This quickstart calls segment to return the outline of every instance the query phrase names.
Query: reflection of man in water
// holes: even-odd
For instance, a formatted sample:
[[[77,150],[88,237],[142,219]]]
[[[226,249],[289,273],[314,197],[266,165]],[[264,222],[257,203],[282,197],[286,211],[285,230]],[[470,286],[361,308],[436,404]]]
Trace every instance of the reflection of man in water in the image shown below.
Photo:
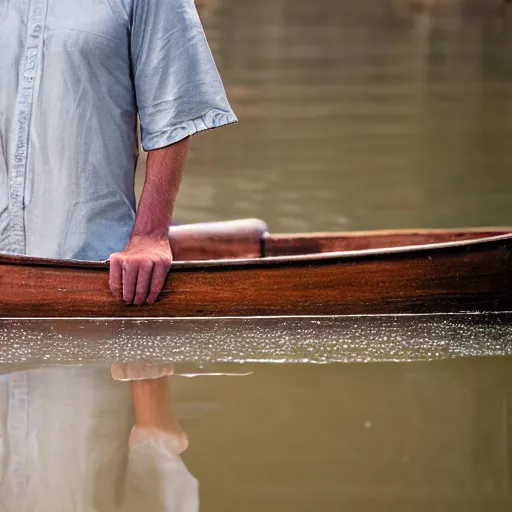
[[[134,393],[136,405],[134,418],[129,384],[112,380],[108,367],[89,365],[82,367],[43,368],[1,376],[0,382],[0,512],[198,512],[198,485],[181,460],[180,455],[185,439],[176,430],[166,378],[144,380]],[[121,377],[118,366],[112,372]]]
[[[187,138],[197,132],[235,122],[207,44],[192,0],[32,0],[0,2],[0,31],[2,35],[0,103],[0,251],[41,257],[101,260],[111,257],[110,287],[115,296],[129,304],[153,303],[161,290],[173,256],[166,236],[187,152]],[[0,502],[10,497],[18,510],[36,510],[29,505],[30,490],[43,489],[30,473],[39,464],[41,471],[54,456],[63,474],[60,498],[47,496],[49,509],[42,505],[41,496],[37,510],[112,510],[95,491],[99,473],[88,463],[95,457],[95,447],[87,445],[99,435],[79,423],[73,396],[74,383],[81,382],[83,407],[101,404],[105,395],[120,407],[127,399],[112,398],[115,393],[126,394],[124,385],[109,384],[92,370],[82,370],[98,382],[81,381],[77,369],[20,372],[2,381],[4,397]],[[148,154],[146,178],[137,214],[135,214],[134,175],[137,156],[137,115],[140,120],[142,144]],[[59,432],[64,445],[81,434],[75,460],[70,460],[48,441],[53,450],[45,451],[43,433]],[[43,413],[43,401],[51,402],[52,414]],[[106,393],[100,385],[113,388]]]

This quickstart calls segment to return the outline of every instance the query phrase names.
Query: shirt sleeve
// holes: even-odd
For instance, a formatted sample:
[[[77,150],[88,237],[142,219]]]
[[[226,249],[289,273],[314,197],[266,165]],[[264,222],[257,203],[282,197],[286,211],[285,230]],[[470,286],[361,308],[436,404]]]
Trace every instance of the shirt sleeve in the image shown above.
[[[167,146],[201,131],[237,122],[237,118],[231,108],[209,47],[193,0],[134,0],[131,33],[131,55],[136,98],[140,120],[143,149],[147,151]]]

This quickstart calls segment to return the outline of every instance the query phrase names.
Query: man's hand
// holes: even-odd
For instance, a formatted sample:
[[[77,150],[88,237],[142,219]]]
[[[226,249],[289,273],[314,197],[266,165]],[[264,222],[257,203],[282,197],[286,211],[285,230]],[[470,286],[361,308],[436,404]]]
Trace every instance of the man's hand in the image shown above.
[[[155,303],[164,286],[166,278],[172,262],[172,253],[169,242],[168,233],[171,222],[176,196],[178,192],[188,149],[188,138],[169,146],[148,152],[145,180],[130,240],[125,250],[110,255],[110,288],[115,297],[122,299],[128,304],[138,305]]]
[[[139,306],[145,303],[154,304],[163,289],[167,275],[172,263],[172,252],[167,238],[147,236],[133,236],[124,251],[112,254],[110,258],[110,288],[115,297],[123,300],[128,304],[133,304]]]
[[[115,363],[111,365],[111,375],[114,380],[125,381],[130,381],[156,379],[160,379],[164,377],[169,377],[174,374],[174,369],[172,364],[152,364],[130,363]]]

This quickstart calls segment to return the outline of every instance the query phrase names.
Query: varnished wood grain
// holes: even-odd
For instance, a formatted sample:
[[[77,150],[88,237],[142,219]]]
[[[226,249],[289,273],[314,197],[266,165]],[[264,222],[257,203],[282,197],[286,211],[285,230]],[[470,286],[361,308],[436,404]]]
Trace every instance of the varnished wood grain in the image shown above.
[[[88,263],[29,259],[7,256],[0,258],[0,317],[218,317],[241,316],[340,315],[481,311],[512,311],[511,287],[512,261],[512,235],[490,239],[434,246],[315,255],[298,257],[216,262],[178,262],[171,271],[162,298],[156,305],[139,307],[127,306],[112,297],[108,288],[108,265],[104,263]]]
[[[264,238],[264,250],[266,256],[282,256],[312,253],[375,249],[382,248],[399,247],[409,245],[419,245],[450,242],[475,239],[495,236],[512,232],[512,228],[479,228],[481,229],[435,230],[388,230],[336,233],[275,234],[267,234]]]

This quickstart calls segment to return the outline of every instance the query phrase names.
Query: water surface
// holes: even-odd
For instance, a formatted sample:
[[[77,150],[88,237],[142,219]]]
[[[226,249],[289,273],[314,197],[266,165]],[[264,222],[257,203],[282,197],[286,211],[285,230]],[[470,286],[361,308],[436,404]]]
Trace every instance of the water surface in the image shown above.
[[[412,8],[408,0],[309,1],[305,0],[203,0],[202,16],[230,98],[241,123],[196,137],[175,215],[183,222],[258,216],[267,221],[273,231],[346,230],[377,228],[510,225],[512,134],[512,5],[508,10],[502,0],[432,0],[439,8],[430,10]]]
[[[432,10],[411,7],[406,0],[381,1],[219,0],[204,3],[203,18],[240,125],[196,137],[176,213],[183,222],[258,216],[267,221],[272,231],[351,230],[359,229],[511,225],[512,187],[512,11],[500,0],[434,0]],[[510,510],[512,486],[511,361],[509,357],[465,358],[437,361],[433,348],[430,362],[312,365],[258,365],[251,376],[238,379],[216,377],[182,380],[181,406],[193,444],[186,458],[202,483],[203,511],[425,511],[476,512]],[[469,326],[443,333],[449,346],[492,351],[493,343],[477,344]],[[420,321],[397,334],[415,345],[417,358],[426,353],[432,332]],[[358,350],[381,347],[370,322],[359,326]],[[511,340],[509,331],[502,334],[506,346]]]
[[[0,359],[2,363],[100,363],[105,360],[174,361],[176,372],[199,377],[173,377],[177,411],[192,444],[183,458],[200,483],[203,512],[404,511],[496,512],[510,510],[512,486],[512,338],[509,323],[450,317],[392,319],[296,319],[292,321],[154,324],[72,322],[0,325]],[[407,0],[259,0],[202,0],[201,16],[240,124],[195,137],[176,213],[177,221],[188,222],[261,216],[273,231],[350,230],[358,229],[511,225],[512,153],[512,14],[501,0],[432,0],[433,9],[413,7]],[[138,175],[139,190],[143,179],[143,157]],[[212,373],[245,374],[238,376],[205,376]]]

